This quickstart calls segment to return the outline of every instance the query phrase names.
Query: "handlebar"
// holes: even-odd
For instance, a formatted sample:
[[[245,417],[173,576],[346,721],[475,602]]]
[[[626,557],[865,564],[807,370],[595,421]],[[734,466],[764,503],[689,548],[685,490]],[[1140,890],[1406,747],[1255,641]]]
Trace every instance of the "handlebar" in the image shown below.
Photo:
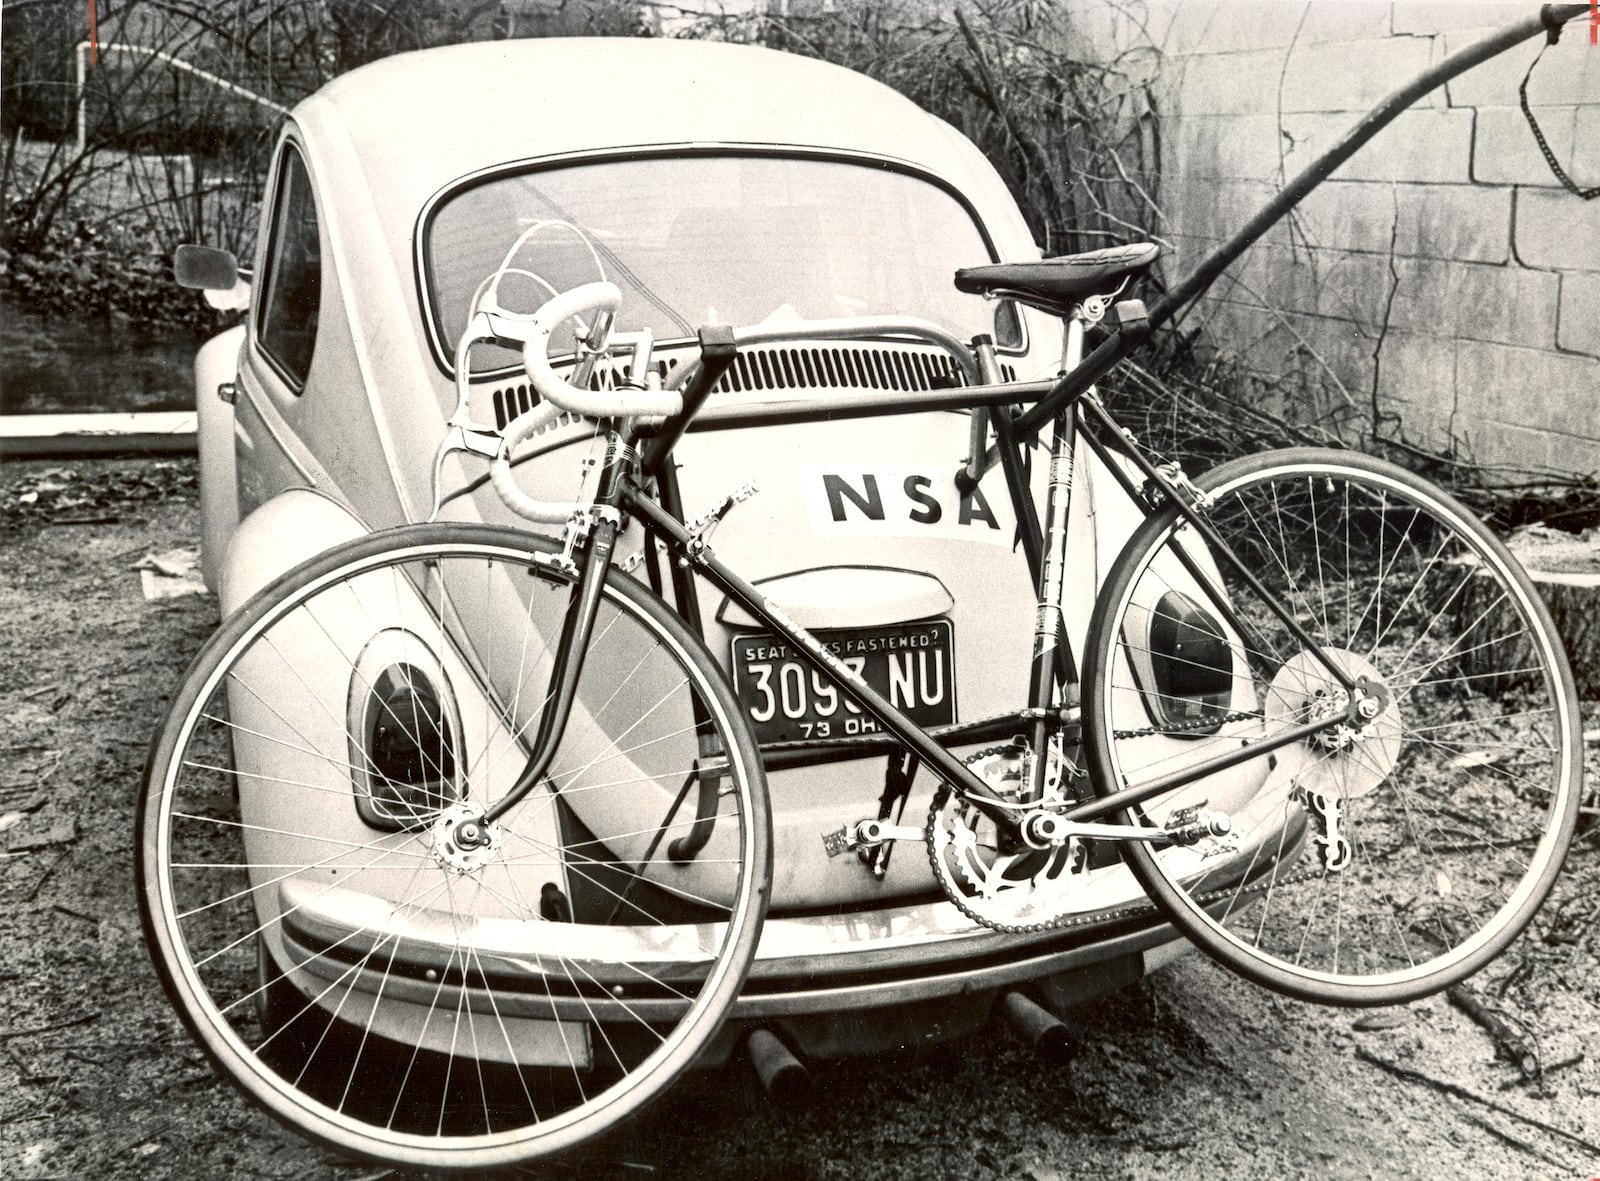
[[[581,502],[545,501],[530,496],[519,487],[511,470],[510,455],[522,442],[551,424],[563,411],[592,418],[662,417],[680,413],[684,401],[678,392],[656,388],[587,390],[571,384],[552,369],[548,353],[552,333],[567,319],[596,315],[595,327],[590,334],[590,347],[602,351],[621,297],[616,285],[601,280],[582,285],[556,295],[542,305],[523,329],[523,362],[530,381],[539,396],[539,403],[507,424],[489,472],[497,494],[512,511],[539,524],[563,524],[582,507]]]
[[[683,400],[676,392],[650,389],[622,390],[585,390],[572,385],[553,370],[548,357],[550,337],[558,326],[567,319],[593,313],[603,314],[609,323],[620,302],[620,293],[614,283],[599,281],[573,288],[550,299],[535,313],[523,349],[524,366],[535,389],[544,400],[571,412],[594,418],[664,416],[680,412]]]

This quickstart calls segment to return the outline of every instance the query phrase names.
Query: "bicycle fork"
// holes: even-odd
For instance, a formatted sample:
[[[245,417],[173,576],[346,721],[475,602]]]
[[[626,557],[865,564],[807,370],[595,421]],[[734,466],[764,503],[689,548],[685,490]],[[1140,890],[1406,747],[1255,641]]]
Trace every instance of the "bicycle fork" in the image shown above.
[[[556,644],[545,709],[541,713],[528,762],[507,794],[479,813],[474,809],[440,826],[437,836],[448,845],[445,851],[471,857],[472,851],[497,843],[497,820],[524,799],[545,775],[553,761],[571,713],[600,602],[621,525],[619,502],[622,476],[636,456],[631,438],[612,430],[594,503],[576,512],[566,525],[563,552],[559,555],[535,555],[534,561],[552,566],[575,580]]]

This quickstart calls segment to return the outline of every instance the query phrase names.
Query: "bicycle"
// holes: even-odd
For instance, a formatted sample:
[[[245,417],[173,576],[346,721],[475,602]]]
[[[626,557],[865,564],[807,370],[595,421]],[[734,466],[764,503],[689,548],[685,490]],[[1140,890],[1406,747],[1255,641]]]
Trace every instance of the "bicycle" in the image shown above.
[[[489,459],[495,491],[523,518],[564,529],[560,545],[521,529],[435,521],[349,541],[287,573],[229,618],[192,664],[153,747],[140,802],[139,891],[146,934],[172,1001],[214,1062],[272,1113],[314,1139],[395,1164],[445,1168],[502,1165],[561,1153],[626,1118],[671,1084],[717,1036],[755,956],[774,864],[764,770],[896,752],[939,784],[923,824],[841,816],[819,856],[924,843],[937,887],[972,921],[1006,932],[1074,922],[1073,897],[1109,873],[1104,852],[1118,850],[1164,918],[1215,958],[1255,982],[1302,999],[1345,1005],[1392,1005],[1443,989],[1480,969],[1524,929],[1558,874],[1582,796],[1577,696],[1551,620],[1513,557],[1467,509],[1407,470],[1349,451],[1293,450],[1240,458],[1194,479],[1144,453],[1106,410],[1092,385],[1147,329],[1142,303],[1118,296],[1157,256],[1144,245],[957,273],[962,289],[1022,301],[1064,319],[1063,377],[1051,383],[1002,382],[991,341],[962,342],[930,323],[894,318],[699,332],[700,358],[661,375],[648,334],[613,332],[618,290],[602,281],[557,295],[531,316],[509,312],[486,280],[457,353],[458,404],[433,466],[437,517],[446,455],[459,451]],[[944,347],[965,377],[957,388],[829,400],[832,418],[953,407],[971,412],[970,451],[955,482],[969,488],[992,463],[1003,467],[1039,603],[1024,703],[1008,714],[925,729],[714,553],[710,534],[751,492],[743,487],[687,519],[669,460],[688,427],[791,422],[820,410],[786,403],[706,406],[741,345],[807,337],[905,337]],[[737,697],[699,635],[698,578],[727,595],[883,730],[759,745]],[[1082,675],[1063,641],[1061,601],[1074,456],[1081,440],[1145,516],[1099,588]],[[593,420],[606,446],[587,496],[554,504],[529,497],[513,469],[562,414]],[[468,350],[482,340],[519,348],[541,401],[499,433],[467,416]],[[409,735],[388,760],[361,753],[343,702],[313,702],[289,652],[348,664],[375,733]],[[283,801],[274,808],[236,789],[236,764],[273,765]],[[1025,439],[1051,425],[1043,515],[1024,469]],[[408,621],[358,648],[350,638],[379,599]],[[550,341],[571,320],[568,377],[551,366]],[[465,702],[426,689],[461,678],[481,691]],[[1116,329],[1085,357],[1085,333],[1108,315]]]

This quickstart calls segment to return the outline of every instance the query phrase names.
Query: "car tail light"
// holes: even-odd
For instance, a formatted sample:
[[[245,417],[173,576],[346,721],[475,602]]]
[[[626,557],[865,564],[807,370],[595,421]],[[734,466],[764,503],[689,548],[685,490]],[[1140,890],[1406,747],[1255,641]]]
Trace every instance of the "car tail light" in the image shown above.
[[[461,798],[458,750],[459,716],[442,667],[422,642],[406,631],[388,631],[374,638],[357,662],[351,678],[348,718],[352,775],[357,810],[366,824],[389,832],[423,827],[442,809]]]

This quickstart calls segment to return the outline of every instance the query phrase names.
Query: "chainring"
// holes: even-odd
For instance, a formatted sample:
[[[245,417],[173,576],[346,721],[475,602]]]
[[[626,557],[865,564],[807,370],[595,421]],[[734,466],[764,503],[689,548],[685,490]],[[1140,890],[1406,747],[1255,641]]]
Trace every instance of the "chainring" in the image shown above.
[[[1062,926],[1067,922],[1074,889],[1074,864],[1084,855],[1076,840],[1045,849],[1003,847],[996,825],[979,810],[942,785],[935,794],[928,816],[926,834],[931,869],[947,897],[963,914],[988,927],[1008,933],[1023,933]],[[1015,745],[979,752],[966,762],[1001,797],[1014,800],[1027,778],[1026,749]],[[1047,779],[1059,783],[1061,768]]]

